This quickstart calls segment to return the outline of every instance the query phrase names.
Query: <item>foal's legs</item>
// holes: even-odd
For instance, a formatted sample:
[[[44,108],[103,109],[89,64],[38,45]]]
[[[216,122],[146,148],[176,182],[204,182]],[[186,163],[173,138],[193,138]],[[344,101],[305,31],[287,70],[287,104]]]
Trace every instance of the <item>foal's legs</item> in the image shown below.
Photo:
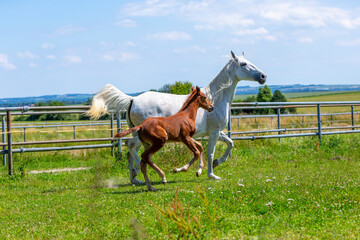
[[[157,172],[159,176],[162,180],[162,182],[165,186],[166,180],[164,172],[155,164],[151,161],[151,156],[163,147],[164,143],[154,144],[152,145],[144,143],[145,150],[143,154],[142,155],[142,159],[140,164],[142,173],[143,173],[146,184],[149,191],[155,191],[158,189],[153,188],[150,183],[150,181],[147,175],[146,165],[148,164]]]
[[[197,173],[197,176],[200,176],[201,172],[203,167],[202,156],[203,149],[200,143],[196,141],[189,136],[184,139],[183,140],[184,143],[194,154],[193,160],[192,158],[189,163],[180,168],[176,168],[172,171],[175,173],[180,172],[184,172],[188,170],[189,168],[193,163],[196,160],[200,157],[200,160],[199,169]]]

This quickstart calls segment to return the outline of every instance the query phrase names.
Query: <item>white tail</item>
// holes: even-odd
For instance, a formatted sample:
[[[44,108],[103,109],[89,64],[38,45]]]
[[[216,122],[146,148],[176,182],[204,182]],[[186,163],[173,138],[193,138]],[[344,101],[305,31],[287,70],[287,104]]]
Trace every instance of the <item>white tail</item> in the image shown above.
[[[116,111],[127,110],[133,97],[129,96],[122,92],[111,84],[107,84],[104,88],[99,91],[93,98],[91,107],[90,108],[86,113],[87,116],[89,116],[94,119],[98,119],[103,114],[107,113],[107,110],[114,110]]]

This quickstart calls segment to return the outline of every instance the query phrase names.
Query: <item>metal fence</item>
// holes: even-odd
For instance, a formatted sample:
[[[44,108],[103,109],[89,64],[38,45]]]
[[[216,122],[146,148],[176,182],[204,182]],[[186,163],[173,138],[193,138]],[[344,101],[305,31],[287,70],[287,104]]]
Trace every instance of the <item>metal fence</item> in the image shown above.
[[[3,157],[3,165],[8,165],[8,171],[9,175],[13,175],[13,162],[12,153],[19,153],[83,149],[106,148],[111,148],[113,156],[116,150],[122,152],[123,141],[130,138],[124,138],[113,141],[114,131],[119,132],[126,123],[121,117],[121,113],[110,113],[110,120],[106,121],[66,122],[40,122],[28,124],[24,123],[12,124],[11,120],[12,116],[29,115],[56,114],[84,114],[89,107],[87,106],[57,106],[55,107],[20,107],[0,108],[0,116],[2,120],[2,143],[0,143],[0,153]],[[258,102],[248,103],[233,103],[230,110],[259,109],[274,109],[277,114],[249,115],[245,114],[235,115],[231,116],[231,111],[229,111],[228,136],[234,140],[251,140],[277,138],[312,136],[318,136],[320,142],[323,135],[360,133],[360,126],[356,124],[356,117],[360,123],[360,112],[354,112],[354,106],[360,106],[360,101],[354,101],[350,102],[294,102],[262,103]],[[73,139],[38,141],[27,141],[27,129],[50,128],[55,128],[58,130],[65,127],[72,128],[73,134]],[[241,131],[232,127],[235,121],[239,122],[248,119],[254,119],[255,125],[258,119],[271,118],[271,127],[274,118],[275,120],[276,128],[252,129],[249,131]],[[77,128],[82,127],[106,126],[110,127],[110,132],[108,137],[104,138],[91,138],[79,139],[76,134]],[[305,122],[303,118],[316,117],[316,127],[300,127],[283,128],[282,119],[287,118],[302,118],[303,126]],[[334,126],[326,127],[322,126],[322,118],[331,116],[332,121],[334,116],[349,116],[349,121],[351,123],[344,126]],[[303,107],[312,107],[316,108],[316,114],[281,114],[281,109],[286,108],[301,108]],[[341,113],[333,113],[321,114],[321,108],[330,106],[334,107],[350,107],[351,112]],[[17,128],[23,131],[23,142],[13,142],[12,135]],[[67,143],[74,144],[70,146],[33,147],[29,148],[24,146],[31,146],[51,144],[64,144]]]

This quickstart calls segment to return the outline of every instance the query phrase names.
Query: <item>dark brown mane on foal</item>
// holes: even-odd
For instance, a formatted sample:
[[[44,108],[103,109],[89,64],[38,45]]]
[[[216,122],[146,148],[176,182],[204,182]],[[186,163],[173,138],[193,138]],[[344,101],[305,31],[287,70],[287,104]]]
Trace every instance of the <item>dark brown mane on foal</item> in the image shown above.
[[[198,108],[201,107],[210,112],[214,109],[211,103],[204,93],[200,91],[200,89],[197,85],[196,89],[192,87],[192,91],[178,113],[168,117],[152,117],[147,119],[140,125],[116,134],[113,138],[121,138],[133,132],[137,132],[140,140],[145,149],[144,153],[142,155],[141,166],[141,170],[143,174],[149,191],[156,191],[151,185],[147,173],[147,163],[158,173],[162,181],[166,185],[166,180],[164,172],[156,165],[151,160],[151,156],[162,148],[167,141],[182,142],[195,154],[191,161],[181,168],[174,169],[173,173],[187,171],[194,161],[198,159],[200,161],[198,170],[196,175],[200,176],[203,166],[203,148],[201,144],[193,139],[192,137],[196,131],[195,119],[196,117]]]

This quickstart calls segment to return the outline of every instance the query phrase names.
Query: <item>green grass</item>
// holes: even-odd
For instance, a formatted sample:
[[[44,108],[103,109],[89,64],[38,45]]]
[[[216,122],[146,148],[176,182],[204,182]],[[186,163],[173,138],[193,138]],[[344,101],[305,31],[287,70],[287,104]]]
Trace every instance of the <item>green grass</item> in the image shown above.
[[[212,239],[216,237],[223,239],[331,239],[360,238],[360,160],[360,135],[324,136],[320,146],[317,138],[305,138],[274,140],[244,141],[236,141],[232,159],[214,169],[216,174],[224,179],[220,181],[207,180],[206,171],[198,179],[195,175],[196,165],[186,173],[171,174],[171,169],[182,165],[189,160],[190,154],[186,148],[178,144],[170,144],[153,157],[155,163],[167,173],[168,184],[163,186],[158,176],[152,169],[148,170],[153,186],[160,190],[156,192],[147,192],[145,186],[133,186],[129,184],[129,177],[126,159],[119,162],[110,156],[110,150],[97,150],[80,153],[15,154],[15,176],[11,178],[7,176],[5,167],[0,167],[0,239],[129,239],[143,236],[149,239],[167,239],[166,230],[170,235],[178,237],[187,225],[195,227],[201,238]],[[94,166],[91,170],[67,173],[49,174],[26,174],[28,170],[79,166]],[[179,215],[183,209],[183,218],[189,221],[180,226],[175,225],[175,219],[160,213],[166,209]],[[225,151],[225,144],[218,144],[216,157]],[[204,191],[203,195],[197,192],[197,186]],[[149,201],[160,207],[154,207]],[[177,200],[173,201],[177,192]]]
[[[293,102],[295,98],[299,98],[318,97],[323,97],[328,98],[325,96],[334,95],[340,95],[345,94],[345,95],[349,93],[354,94],[360,94],[360,92],[358,91],[351,92],[347,91],[333,91],[329,92],[325,91],[322,91],[318,92],[301,92],[287,93],[283,93],[284,96],[288,99],[292,99]],[[246,95],[237,95],[235,96],[235,100],[241,99],[242,100],[243,100],[250,96],[256,96],[256,94],[250,94]]]
[[[311,102],[332,101],[360,101],[360,91],[353,91],[355,92],[336,93],[334,94],[330,93],[326,95],[307,97],[295,98],[291,98],[287,100],[290,102]],[[350,106],[346,106],[348,107],[322,107],[322,112],[324,113],[345,112],[349,112],[351,111]],[[298,108],[297,111],[299,113],[313,113],[317,112],[315,107],[311,108]],[[360,111],[360,107],[358,106],[353,109],[356,111]]]

